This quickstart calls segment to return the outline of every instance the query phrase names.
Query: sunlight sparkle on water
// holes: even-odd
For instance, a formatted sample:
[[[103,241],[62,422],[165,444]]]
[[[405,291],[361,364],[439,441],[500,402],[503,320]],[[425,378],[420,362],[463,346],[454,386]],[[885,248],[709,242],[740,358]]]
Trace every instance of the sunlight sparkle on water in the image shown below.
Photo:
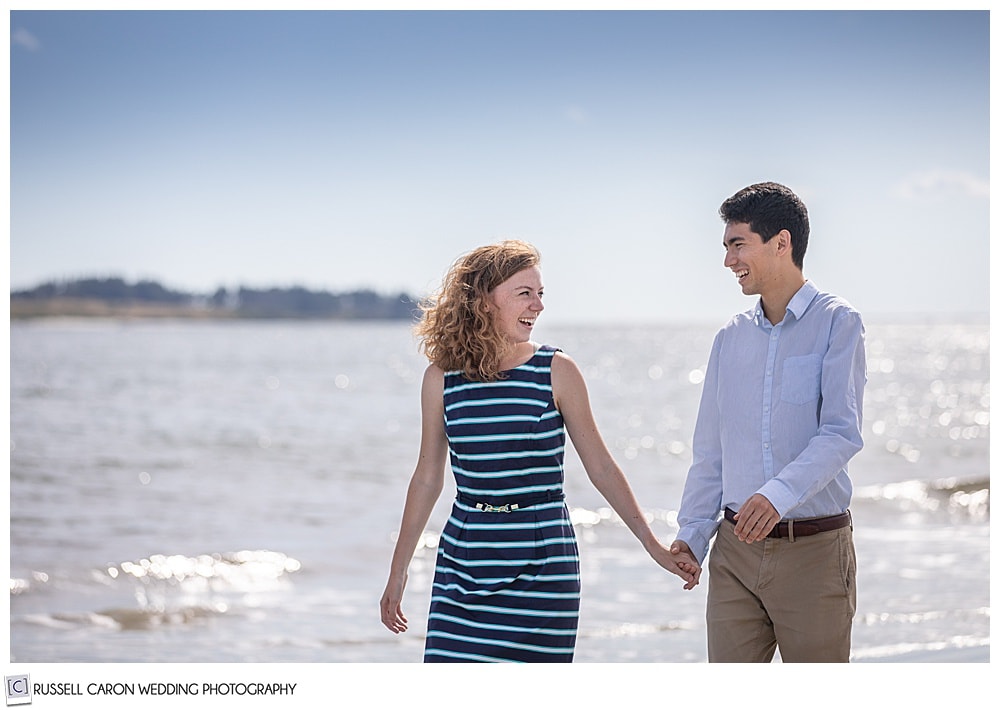
[[[108,574],[113,578],[118,578],[118,568],[123,573],[137,579],[184,581],[188,579],[216,579],[238,586],[253,586],[263,580],[274,580],[301,569],[301,563],[280,553],[263,550],[251,551],[242,551],[229,555],[201,555],[194,557],[179,555],[154,555],[136,562],[124,561],[117,568],[108,568]]]

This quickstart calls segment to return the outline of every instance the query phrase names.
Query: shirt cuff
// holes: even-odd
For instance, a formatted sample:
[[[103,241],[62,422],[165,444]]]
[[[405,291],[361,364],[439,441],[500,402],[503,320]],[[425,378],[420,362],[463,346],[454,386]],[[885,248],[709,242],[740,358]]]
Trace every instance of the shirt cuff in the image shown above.
[[[784,485],[775,479],[771,479],[760,488],[757,493],[764,496],[771,504],[782,519],[787,513],[798,503],[789,493]]]
[[[675,539],[686,543],[694,556],[701,566],[708,552],[711,539],[718,529],[718,523],[713,523],[710,531],[704,531],[698,526],[691,525],[680,529]]]

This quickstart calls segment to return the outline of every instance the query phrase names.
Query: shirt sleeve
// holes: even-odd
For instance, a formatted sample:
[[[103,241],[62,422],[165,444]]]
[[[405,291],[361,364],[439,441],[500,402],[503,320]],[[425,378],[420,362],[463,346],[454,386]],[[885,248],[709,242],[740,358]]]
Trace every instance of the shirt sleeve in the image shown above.
[[[864,388],[867,378],[863,323],[857,311],[845,309],[833,319],[828,349],[823,358],[821,382],[821,401],[817,431],[802,452],[783,468],[777,475],[762,486],[758,492],[768,499],[782,518],[795,507],[825,488],[863,446],[862,433],[862,412]]]
[[[719,528],[719,514],[721,510],[723,489],[722,470],[721,422],[718,393],[720,351],[723,335],[721,331],[714,341],[706,371],[693,439],[692,463],[687,476],[678,517],[679,531],[676,537],[687,544],[700,563],[705,559],[711,539]]]

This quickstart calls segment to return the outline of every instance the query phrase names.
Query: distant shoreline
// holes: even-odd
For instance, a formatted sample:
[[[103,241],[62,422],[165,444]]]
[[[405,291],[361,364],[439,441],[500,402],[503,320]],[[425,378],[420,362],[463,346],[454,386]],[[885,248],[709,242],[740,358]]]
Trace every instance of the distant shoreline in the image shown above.
[[[359,314],[355,315],[308,314],[299,313],[255,314],[242,312],[236,309],[207,305],[175,304],[140,302],[114,302],[89,298],[24,298],[10,297],[10,320],[24,320],[58,318],[101,318],[156,319],[229,320],[325,320],[334,321],[357,320],[385,320],[404,321],[410,318],[391,315],[376,316]]]
[[[233,290],[220,287],[212,294],[197,294],[176,290],[148,280],[131,283],[118,277],[46,282],[31,289],[10,292],[10,318],[23,320],[55,317],[177,319],[331,320],[335,321],[368,320],[402,321],[416,319],[419,310],[417,302],[407,294],[386,295],[367,289],[337,293],[310,290],[303,287],[256,289],[242,286]]]

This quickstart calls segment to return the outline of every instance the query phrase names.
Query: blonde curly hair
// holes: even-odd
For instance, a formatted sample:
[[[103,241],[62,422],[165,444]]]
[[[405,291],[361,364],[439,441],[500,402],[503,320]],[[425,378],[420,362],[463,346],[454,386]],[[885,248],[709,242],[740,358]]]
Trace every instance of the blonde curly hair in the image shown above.
[[[501,378],[500,363],[513,347],[494,325],[492,314],[488,309],[489,296],[493,289],[522,270],[539,265],[541,257],[534,245],[518,240],[507,240],[477,248],[456,260],[447,273],[439,290],[419,304],[424,315],[413,329],[420,341],[420,348],[430,361],[445,371],[462,371],[469,380],[495,381]]]

